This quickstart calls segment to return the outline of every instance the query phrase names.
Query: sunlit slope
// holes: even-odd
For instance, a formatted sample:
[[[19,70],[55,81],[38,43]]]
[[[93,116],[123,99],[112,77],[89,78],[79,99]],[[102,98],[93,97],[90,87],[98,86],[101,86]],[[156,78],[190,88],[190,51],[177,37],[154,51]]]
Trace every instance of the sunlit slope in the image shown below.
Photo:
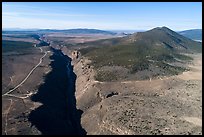
[[[103,70],[103,66],[120,66],[124,68],[128,69],[127,74],[134,74],[138,72],[146,71],[150,71],[152,73],[142,79],[163,75],[173,75],[178,74],[186,70],[186,68],[181,66],[171,65],[168,63],[181,62],[186,62],[191,60],[191,58],[180,53],[184,53],[201,52],[201,43],[193,41],[165,27],[160,28],[155,28],[151,30],[144,32],[137,33],[126,37],[103,40],[81,44],[81,46],[88,46],[88,48],[83,48],[80,50],[82,54],[86,56],[92,60],[92,65],[96,68],[97,72],[96,79],[103,81],[112,81],[126,78],[129,76],[121,77],[120,78],[120,74],[114,72],[114,69],[107,70]]]

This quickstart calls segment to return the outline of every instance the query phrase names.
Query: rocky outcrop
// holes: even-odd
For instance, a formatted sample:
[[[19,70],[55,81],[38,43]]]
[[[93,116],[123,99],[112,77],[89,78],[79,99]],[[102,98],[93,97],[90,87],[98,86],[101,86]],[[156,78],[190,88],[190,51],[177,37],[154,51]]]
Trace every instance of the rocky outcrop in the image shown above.
[[[73,66],[73,70],[74,72],[77,76],[76,83],[76,98],[81,97],[83,93],[85,93],[87,89],[89,89],[93,84],[94,78],[94,72],[92,66],[90,66],[91,61],[84,57],[81,57],[81,53],[79,51],[75,50],[70,50],[66,47],[64,47],[61,49],[63,53],[64,54],[70,57],[72,60],[71,62]]]
[[[79,57],[79,52],[76,50],[75,49],[72,53],[72,59],[78,59]]]
[[[94,76],[94,71],[92,67],[93,66],[90,66],[91,61],[85,58],[81,58],[79,59],[75,59],[74,69],[74,73],[75,72],[77,76],[76,83],[76,98],[80,97],[84,93],[85,93],[87,89],[89,89],[93,86]]]

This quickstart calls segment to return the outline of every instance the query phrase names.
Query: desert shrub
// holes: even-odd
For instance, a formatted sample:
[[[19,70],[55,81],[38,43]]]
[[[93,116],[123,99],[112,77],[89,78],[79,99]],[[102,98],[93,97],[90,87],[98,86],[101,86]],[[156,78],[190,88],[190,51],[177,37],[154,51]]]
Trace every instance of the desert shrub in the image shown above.
[[[120,44],[108,46],[97,46],[97,44],[94,48],[93,46],[86,48],[80,50],[81,53],[92,61],[91,65],[95,68],[97,73],[95,77],[97,81],[111,81],[118,80],[118,79],[117,75],[113,72],[109,71],[99,71],[101,67],[106,66],[121,66],[126,68],[129,69],[131,75],[132,74],[137,73],[137,72],[149,69],[150,65],[155,67],[158,66],[162,71],[163,72],[160,72],[154,76],[163,75],[176,75],[186,70],[185,68],[174,66],[169,65],[163,62],[176,62],[175,57],[185,60],[190,60],[190,57],[185,56],[166,48],[166,47],[161,45],[157,46],[154,46],[150,44],[153,42],[146,43],[143,41],[138,41],[134,43],[124,44]],[[154,61],[149,61],[150,59]]]
[[[109,71],[99,71],[98,69],[96,76],[95,74],[95,79],[99,81],[114,81],[118,79],[117,75],[113,72]]]
[[[2,52],[5,53],[12,52],[16,52],[21,54],[31,52],[33,51],[31,50],[33,47],[33,45],[32,47],[33,43],[27,42],[18,41],[2,40]]]

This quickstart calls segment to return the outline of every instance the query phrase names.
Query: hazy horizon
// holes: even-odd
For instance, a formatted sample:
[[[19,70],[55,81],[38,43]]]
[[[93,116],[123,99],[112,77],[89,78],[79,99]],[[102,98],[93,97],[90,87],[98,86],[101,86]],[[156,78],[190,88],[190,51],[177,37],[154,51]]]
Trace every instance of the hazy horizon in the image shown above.
[[[134,31],[147,31],[152,29],[154,28],[146,29],[141,30],[143,29],[104,29],[90,28],[71,28],[65,29],[67,28],[61,29],[54,29],[50,28],[52,29],[46,28],[2,28],[2,30],[7,31],[19,31],[23,30],[21,31],[28,30],[47,30],[45,29],[54,30],[62,30],[77,29],[94,29],[106,31],[113,31],[117,32],[118,30],[118,32],[125,31],[131,31],[129,32]],[[188,28],[190,29],[180,30],[173,30],[175,31],[179,31],[194,30],[202,30],[202,28]],[[161,27],[163,26],[159,26],[157,27]]]

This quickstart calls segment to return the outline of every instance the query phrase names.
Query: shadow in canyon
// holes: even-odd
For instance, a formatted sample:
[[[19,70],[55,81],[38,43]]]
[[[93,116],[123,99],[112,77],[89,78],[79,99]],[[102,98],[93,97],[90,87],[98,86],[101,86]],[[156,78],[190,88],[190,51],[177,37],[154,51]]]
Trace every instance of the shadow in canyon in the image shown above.
[[[71,64],[71,58],[65,55],[63,55],[61,51],[53,48],[51,50],[55,53],[49,58],[54,61],[51,62],[52,71],[45,76],[45,83],[40,86],[37,93],[31,97],[31,101],[43,103],[43,104],[31,112],[29,116],[29,120],[33,127],[33,125],[44,135],[85,135],[86,131],[81,127],[81,116],[83,111],[76,108],[75,86],[76,76],[73,71],[73,67]]]

